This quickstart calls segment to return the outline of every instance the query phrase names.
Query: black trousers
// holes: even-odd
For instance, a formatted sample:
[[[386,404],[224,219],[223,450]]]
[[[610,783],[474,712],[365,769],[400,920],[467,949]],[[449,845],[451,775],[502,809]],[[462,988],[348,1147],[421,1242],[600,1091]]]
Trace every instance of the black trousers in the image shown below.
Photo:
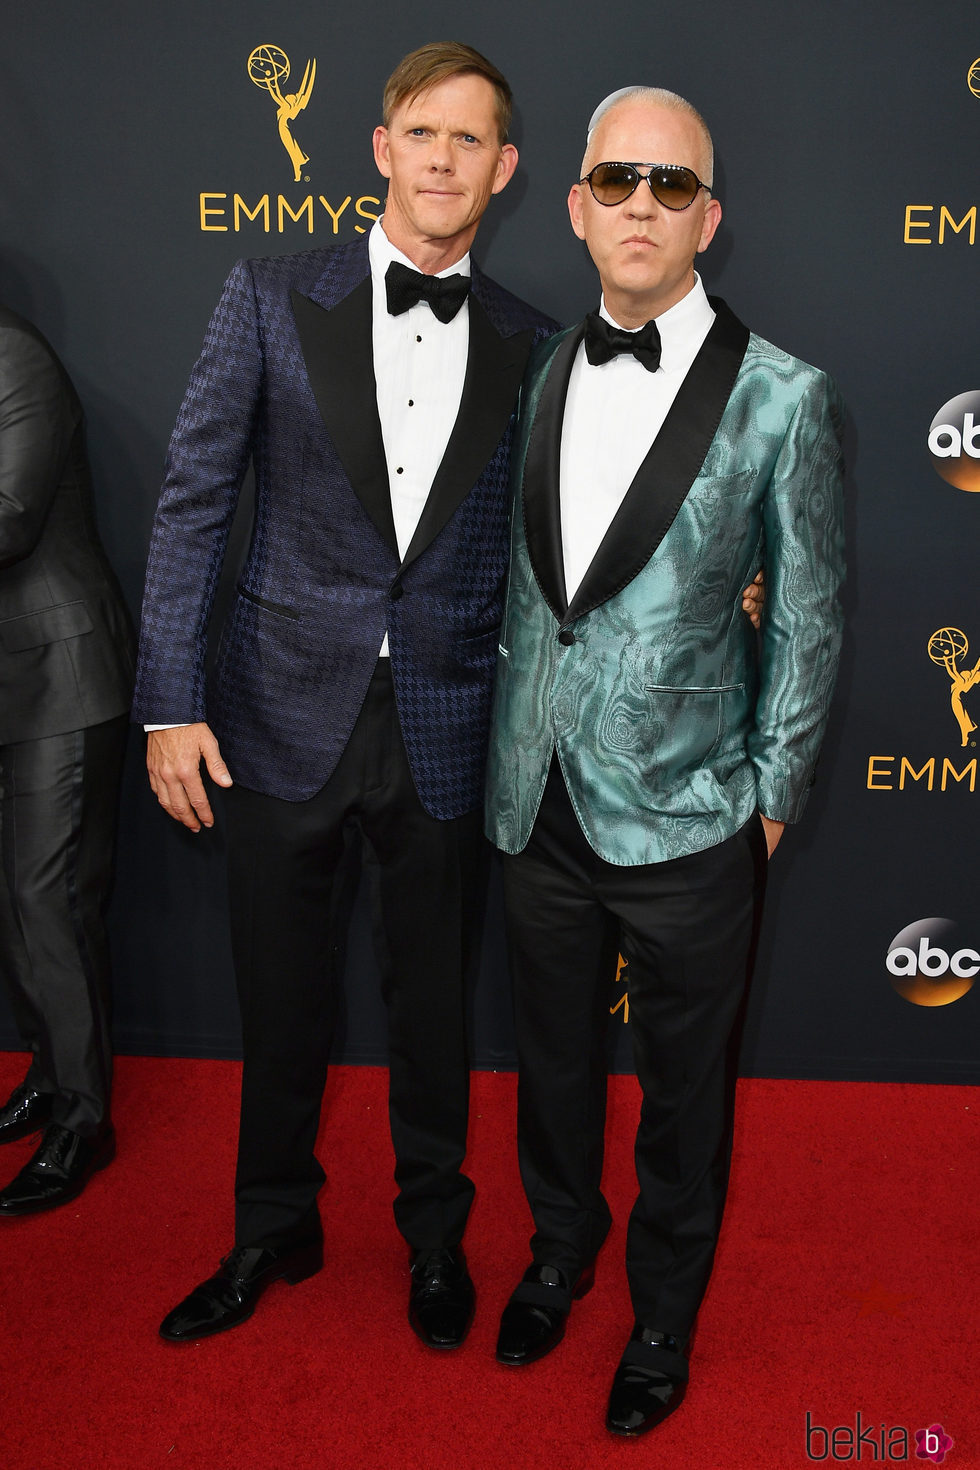
[[[0,886],[0,970],[18,1029],[32,1056],[26,1084],[53,1095],[52,1120],[82,1135],[92,1135],[108,1116],[112,1067],[110,1029],[110,967],[104,915],[111,882],[120,775],[128,727],[127,715],[85,729],[0,747],[0,847],[3,853]]]
[[[687,1339],[708,1282],[725,1200],[731,1150],[738,1023],[754,953],[765,883],[767,846],[758,816],[732,838],[706,851],[656,864],[620,867],[600,859],[581,832],[555,759],[530,841],[522,854],[504,857],[504,881],[513,972],[519,1068],[519,1153],[523,1181],[534,1219],[533,1256],[575,1275],[595,1257],[609,1227],[610,1214],[600,1189],[606,1097],[606,1043],[610,998],[619,950],[629,962],[629,1014],[636,1070],[644,1096],[634,1150],[639,1191],[628,1225],[627,1268],[635,1316],[646,1326]]]
[[[307,802],[291,803],[234,786],[226,793],[232,939],[243,1027],[244,1066],[236,1193],[236,1241],[245,1245],[287,1243],[319,1232],[315,1199],[325,1175],[313,1154],[340,987],[343,952],[359,849],[366,846],[372,862],[374,927],[389,1025],[389,1114],[396,1164],[396,1224],[413,1249],[431,1249],[459,1243],[474,1192],[462,1170],[466,1144],[469,1076],[463,983],[487,854],[478,811],[448,822],[427,814],[415,789],[401,737],[388,659],[381,659],[344,755],[324,788]]]

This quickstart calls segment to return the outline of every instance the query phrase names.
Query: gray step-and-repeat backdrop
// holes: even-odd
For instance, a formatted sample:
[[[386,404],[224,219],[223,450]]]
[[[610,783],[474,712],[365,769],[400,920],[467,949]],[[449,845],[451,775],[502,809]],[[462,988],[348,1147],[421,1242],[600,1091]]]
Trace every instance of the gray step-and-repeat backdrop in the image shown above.
[[[742,1062],[748,1074],[927,1081],[979,1081],[980,917],[975,877],[980,656],[980,364],[976,356],[980,116],[980,15],[966,0],[789,6],[771,0],[582,4],[504,0],[469,11],[441,1],[332,8],[307,0],[272,8],[259,1],[88,6],[53,0],[9,16],[4,26],[0,298],[38,323],[63,357],[86,406],[104,540],[135,610],[168,434],[221,282],[235,259],[345,241],[368,229],[384,194],[369,150],[384,78],[402,54],[424,41],[458,36],[490,55],[514,84],[521,171],[484,222],[476,251],[492,276],[564,321],[595,306],[593,274],[564,210],[592,106],[616,86],[648,81],[684,92],[703,110],[715,134],[724,225],[701,266],[706,281],[755,331],[836,374],[848,404],[849,625],[839,695],[807,816],[780,847]],[[118,1046],[127,1051],[233,1056],[239,1036],[223,910],[223,835],[182,833],[156,807],[142,774],[142,739],[134,734],[123,799],[119,869],[112,912]],[[499,898],[492,885],[482,964],[473,989],[476,1060],[485,1067],[513,1064]],[[384,1060],[384,1020],[363,905],[351,934],[343,1057]],[[609,1022],[615,1065],[629,1069],[627,987],[619,981]],[[279,82],[250,60],[262,46],[278,61]],[[0,1001],[0,1046],[18,1044],[9,1014]]]

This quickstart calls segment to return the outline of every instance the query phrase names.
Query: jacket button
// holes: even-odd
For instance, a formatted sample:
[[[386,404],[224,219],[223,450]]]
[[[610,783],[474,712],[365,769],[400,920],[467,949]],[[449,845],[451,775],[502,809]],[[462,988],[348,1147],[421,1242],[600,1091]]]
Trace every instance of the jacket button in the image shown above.
[[[404,587],[400,584],[396,584],[391,588],[390,595],[390,600],[395,601],[400,600],[404,593]]]
[[[565,646],[571,646],[576,642],[576,638],[573,632],[568,629],[562,629],[558,635],[558,641]]]

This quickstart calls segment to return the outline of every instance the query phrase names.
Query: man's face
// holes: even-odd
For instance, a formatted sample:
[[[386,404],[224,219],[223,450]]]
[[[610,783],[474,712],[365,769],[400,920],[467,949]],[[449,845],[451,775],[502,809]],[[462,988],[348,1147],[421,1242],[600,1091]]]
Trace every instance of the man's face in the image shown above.
[[[708,246],[721,219],[721,206],[701,189],[690,206],[677,212],[659,203],[643,180],[621,205],[602,206],[593,198],[588,184],[574,184],[567,199],[573,230],[585,242],[599,272],[608,311],[623,326],[636,327],[661,314],[682,299],[694,285],[694,256]],[[684,165],[704,179],[707,166],[703,137],[696,123],[688,114],[639,100],[612,108],[597,126],[586,161],[586,169],[601,161]]]
[[[395,246],[424,266],[430,263],[431,247],[437,244],[448,265],[468,250],[491,196],[503,189],[517,165],[517,151],[511,144],[500,145],[493,88],[485,78],[472,73],[449,78],[394,109],[389,128],[377,127],[374,136],[375,163],[390,183],[384,218],[385,233]],[[427,259],[416,260],[419,250]]]

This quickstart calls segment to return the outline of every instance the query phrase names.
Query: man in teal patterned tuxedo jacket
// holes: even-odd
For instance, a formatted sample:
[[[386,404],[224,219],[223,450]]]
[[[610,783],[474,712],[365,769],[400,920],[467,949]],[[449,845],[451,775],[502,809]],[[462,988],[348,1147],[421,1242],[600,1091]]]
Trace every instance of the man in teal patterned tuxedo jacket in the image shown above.
[[[723,1209],[731,1145],[735,1039],[758,928],[767,864],[786,824],[800,818],[813,774],[836,673],[841,627],[841,402],[828,377],[747,331],[722,301],[707,299],[693,265],[716,231],[722,211],[711,195],[712,147],[704,122],[683,98],[634,87],[612,95],[593,116],[581,179],[569,192],[570,220],[599,268],[602,310],[536,348],[525,383],[513,462],[515,493],[509,590],[500,648],[488,782],[488,832],[503,854],[520,1064],[519,1144],[522,1176],[534,1217],[533,1262],[503,1313],[497,1358],[516,1367],[540,1357],[561,1340],[572,1300],[586,1290],[611,1217],[600,1190],[605,1094],[605,1023],[618,950],[628,959],[631,1032],[643,1103],[635,1151],[640,1192],[629,1223],[626,1261],[636,1326],[613,1380],[606,1426],[628,1436],[650,1429],[678,1406],[686,1387],[688,1340],[709,1276]],[[741,589],[764,564],[768,599],[760,639],[741,613]]]

